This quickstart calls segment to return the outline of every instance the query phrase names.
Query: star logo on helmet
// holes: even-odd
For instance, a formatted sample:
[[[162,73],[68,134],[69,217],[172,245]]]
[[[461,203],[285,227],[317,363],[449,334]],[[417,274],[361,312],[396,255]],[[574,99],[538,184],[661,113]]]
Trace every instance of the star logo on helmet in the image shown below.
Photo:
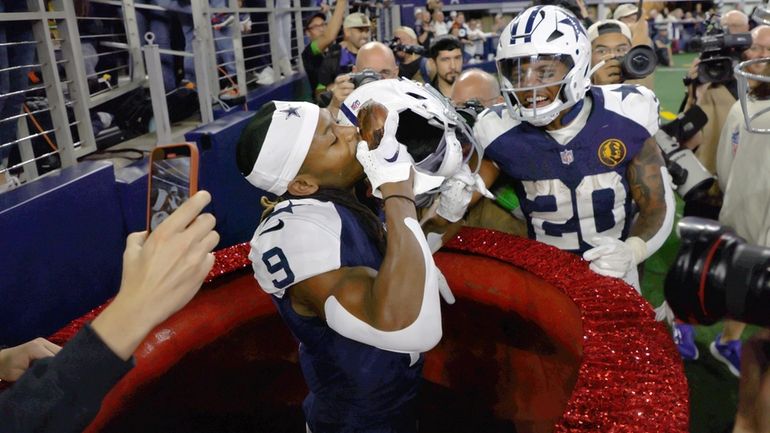
[[[287,120],[292,116],[296,116],[297,118],[301,118],[301,117],[298,111],[300,107],[293,107],[289,106],[289,107],[283,110],[278,111],[285,114],[286,112],[286,116],[285,120]]]

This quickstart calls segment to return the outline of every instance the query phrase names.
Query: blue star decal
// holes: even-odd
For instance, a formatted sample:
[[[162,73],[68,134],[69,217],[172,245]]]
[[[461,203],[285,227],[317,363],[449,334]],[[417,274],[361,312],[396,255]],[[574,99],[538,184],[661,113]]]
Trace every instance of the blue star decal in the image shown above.
[[[301,117],[299,113],[298,114],[299,107],[291,107],[291,106],[284,110],[280,110],[279,112],[284,113],[286,113],[286,118],[284,119],[288,119],[292,116],[295,116],[299,118]]]
[[[635,86],[627,85],[623,85],[619,87],[610,91],[614,92],[618,92],[621,93],[622,97],[621,99],[623,100],[630,94],[637,94],[641,95],[641,93],[637,90]]]
[[[293,214],[293,208],[302,206],[306,206],[306,204],[293,204],[290,200],[286,206],[279,209],[273,211],[267,218],[268,220],[279,214],[284,213],[289,213]]]

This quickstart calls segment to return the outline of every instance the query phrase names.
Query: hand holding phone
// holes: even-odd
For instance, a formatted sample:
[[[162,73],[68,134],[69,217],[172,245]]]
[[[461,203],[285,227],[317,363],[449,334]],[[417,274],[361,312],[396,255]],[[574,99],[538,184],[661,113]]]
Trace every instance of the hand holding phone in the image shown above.
[[[198,161],[198,151],[196,145],[189,143],[157,146],[151,153],[150,161],[147,214],[147,230],[151,232],[183,203],[197,191]]]

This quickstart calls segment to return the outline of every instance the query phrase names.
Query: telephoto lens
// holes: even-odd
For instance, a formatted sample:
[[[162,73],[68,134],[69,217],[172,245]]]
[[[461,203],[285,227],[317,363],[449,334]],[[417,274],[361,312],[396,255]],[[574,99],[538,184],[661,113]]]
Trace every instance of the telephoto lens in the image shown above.
[[[666,300],[678,318],[691,323],[709,325],[726,318],[761,326],[770,326],[770,248],[747,244],[745,240],[726,227],[715,221],[694,217],[686,217],[681,220],[677,228],[682,243],[675,261],[666,278],[664,288]]]

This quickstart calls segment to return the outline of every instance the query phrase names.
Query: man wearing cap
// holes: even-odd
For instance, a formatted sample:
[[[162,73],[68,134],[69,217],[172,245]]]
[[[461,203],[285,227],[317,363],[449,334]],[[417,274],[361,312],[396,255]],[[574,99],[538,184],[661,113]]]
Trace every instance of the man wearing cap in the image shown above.
[[[635,24],[637,21],[638,7],[634,4],[620,4],[615,10],[612,18],[619,21],[623,22],[629,26]]]
[[[327,91],[332,91],[335,78],[340,75],[351,72],[359,49],[371,39],[371,22],[365,14],[358,12],[348,15],[343,22],[344,40],[339,44],[332,45],[324,56],[318,75],[318,82],[314,93],[318,96]],[[323,106],[328,105],[329,94],[324,98],[319,99]]]
[[[634,4],[621,4],[615,10],[613,14],[613,19],[622,22],[627,25],[631,33],[631,46],[643,45],[654,46],[649,35],[649,28],[646,20],[640,16],[638,7]],[[654,73],[642,79],[634,80],[628,80],[627,84],[640,84],[654,91]]]
[[[623,22],[616,20],[603,20],[595,23],[588,28],[587,32],[592,50],[592,68],[604,60],[604,65],[594,72],[591,78],[593,84],[597,85],[614,84],[619,84],[623,82],[621,74],[621,66],[619,59],[626,55],[631,48],[632,35],[628,26]]]
[[[423,353],[435,346],[442,335],[438,285],[440,277],[419,224],[414,203],[412,164],[405,147],[394,138],[399,116],[395,111],[387,115],[382,140],[374,151],[361,139],[355,127],[339,126],[327,111],[309,103],[273,101],[264,106],[247,127],[237,146],[237,166],[252,185],[279,197],[277,204],[262,199],[267,208],[251,242],[250,258],[260,287],[270,295],[284,321],[299,341],[299,361],[310,392],[302,405],[309,432],[347,431],[416,432],[416,397],[421,379]],[[375,195],[383,199],[386,231],[375,214],[356,200],[353,190],[356,183],[367,175]]]
[[[317,12],[310,16],[305,22],[305,34],[310,41],[303,50],[301,56],[311,91],[317,87],[319,70],[328,47],[332,45],[336,39],[342,25],[344,15],[347,8],[347,0],[338,0],[336,6],[329,23],[326,23],[326,14],[321,12]]]

